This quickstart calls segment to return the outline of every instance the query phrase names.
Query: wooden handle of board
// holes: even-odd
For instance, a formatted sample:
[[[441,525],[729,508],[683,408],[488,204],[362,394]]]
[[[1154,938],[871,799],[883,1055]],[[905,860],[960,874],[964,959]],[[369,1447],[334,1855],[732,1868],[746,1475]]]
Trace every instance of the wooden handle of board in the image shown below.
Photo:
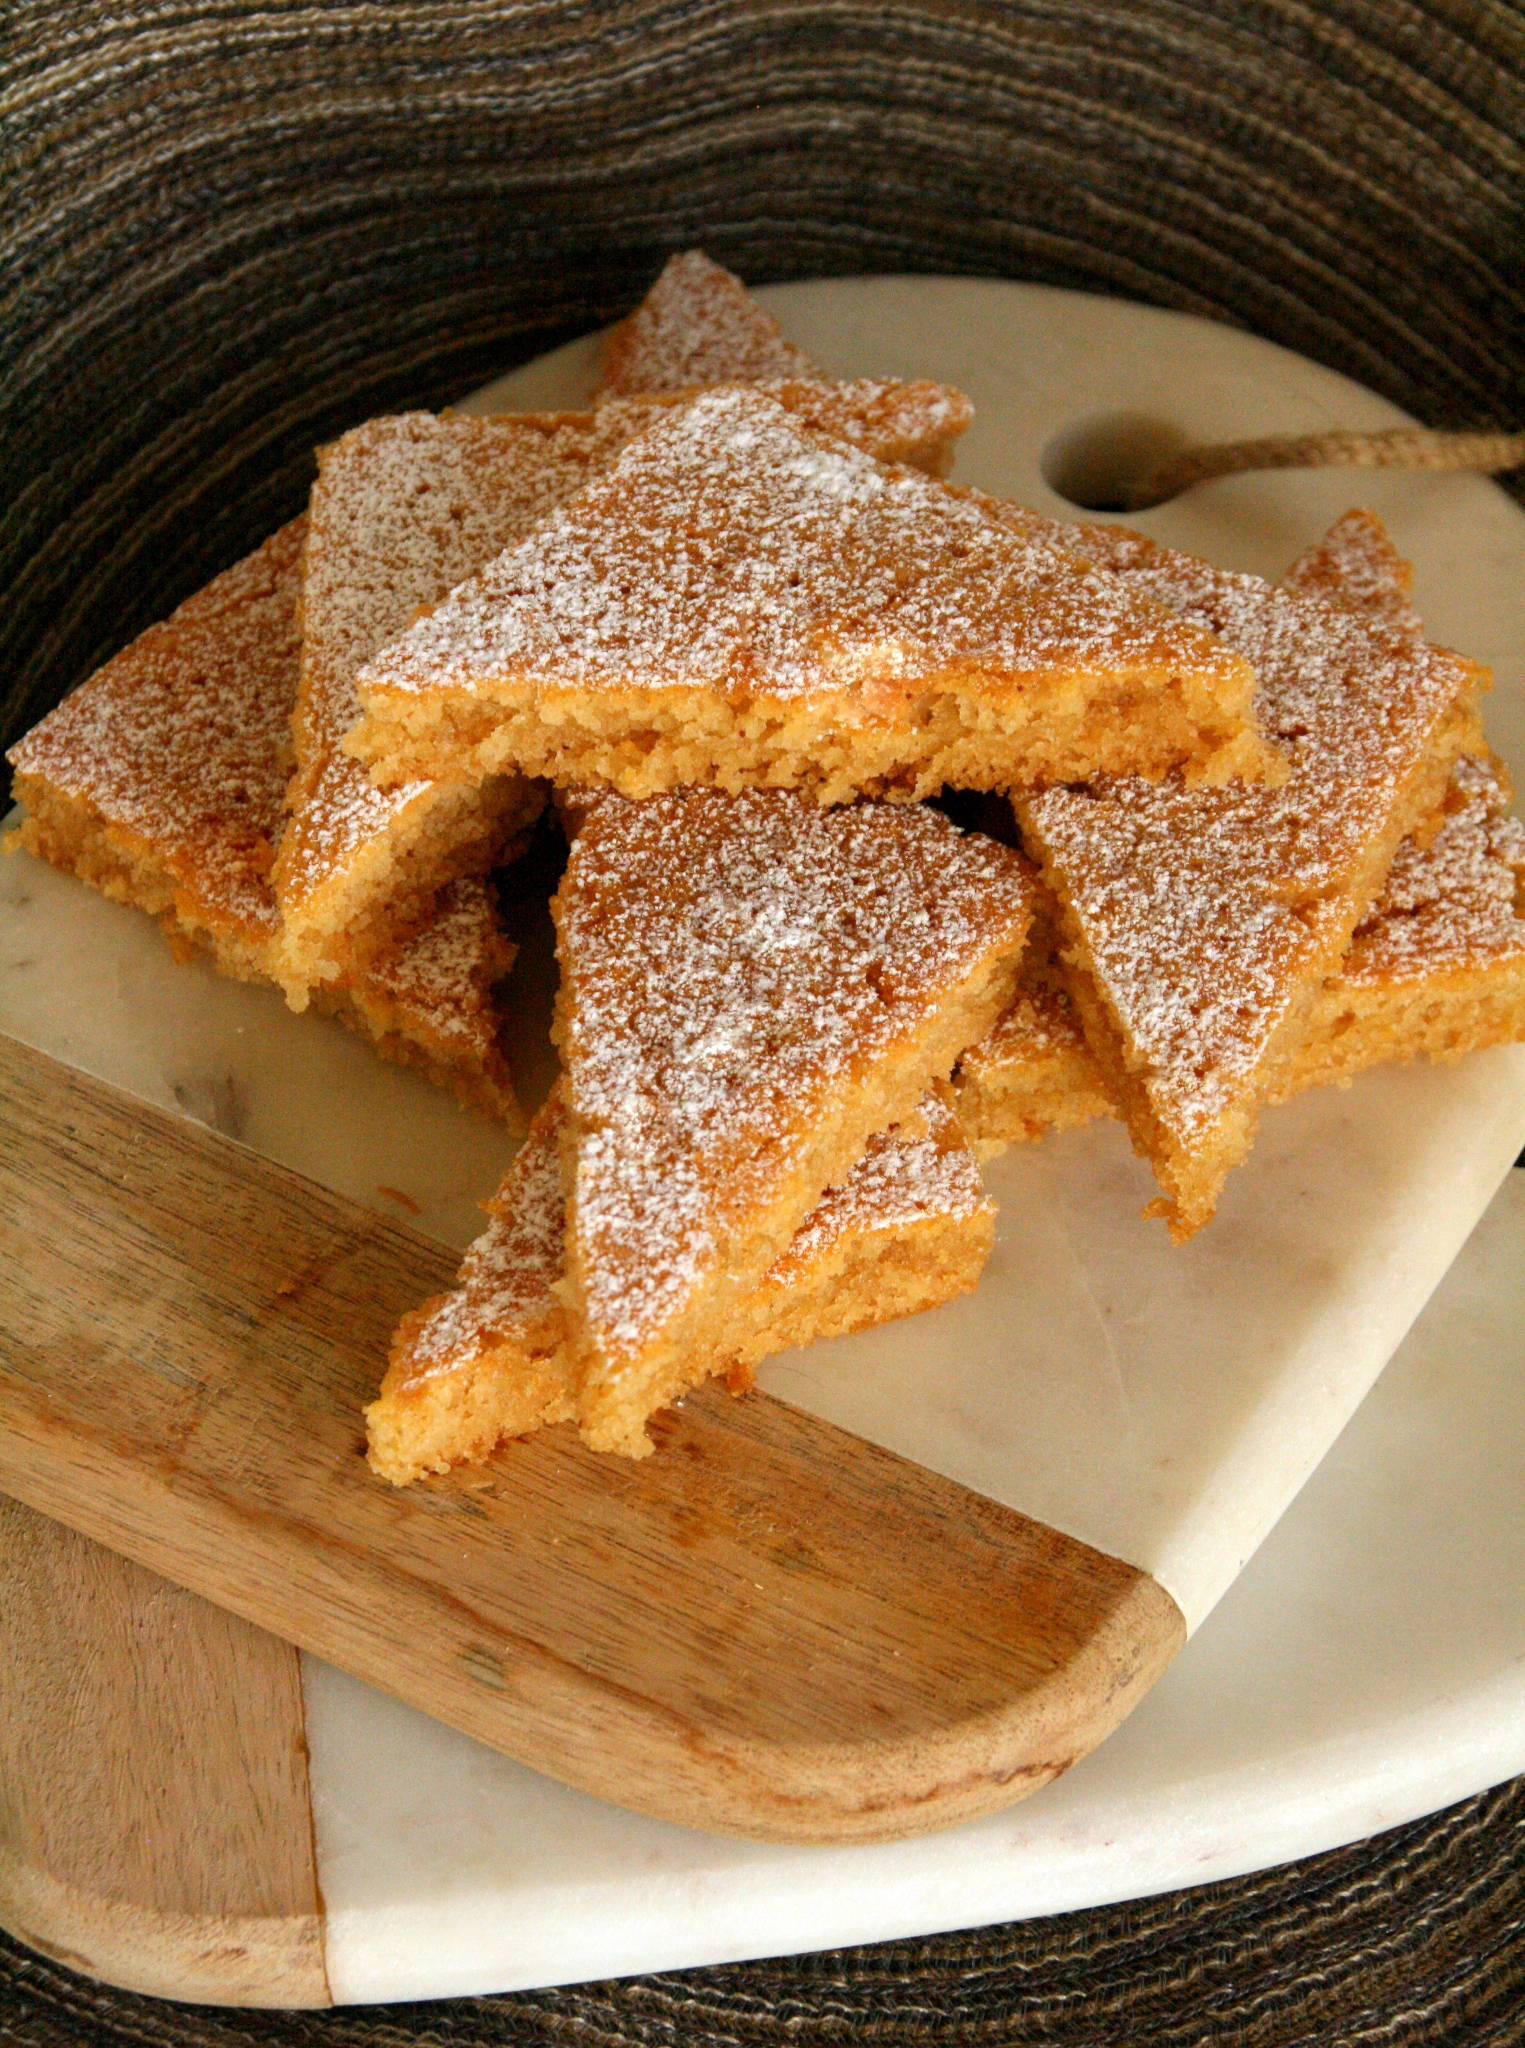
[[[138,1992],[203,2002],[284,2007],[328,2005],[297,1653],[289,1646],[13,1501],[0,1499],[0,1926],[68,1966]]]
[[[594,1456],[564,1429],[508,1446],[489,1466],[396,1491],[366,1468],[360,1421],[400,1313],[446,1282],[456,1261],[442,1248],[237,1146],[13,1043],[0,1040],[0,1490],[550,1775],[664,1819],[766,1839],[898,1839],[1010,1803],[1084,1755],[1133,1706],[1182,1642],[1180,1611],[1147,1575],[778,1402],[707,1393],[665,1422],[657,1455],[639,1464]]]

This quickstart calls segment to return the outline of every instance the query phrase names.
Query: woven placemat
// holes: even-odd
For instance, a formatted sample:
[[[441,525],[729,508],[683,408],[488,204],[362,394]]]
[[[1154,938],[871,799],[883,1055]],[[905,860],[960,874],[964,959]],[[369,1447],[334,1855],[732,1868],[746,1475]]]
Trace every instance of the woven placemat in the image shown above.
[[[10,0],[0,19],[0,738],[10,741],[105,657],[300,508],[318,442],[375,410],[440,403],[630,305],[670,250],[698,242],[752,280],[890,270],[1015,277],[1128,296],[1243,325],[1364,381],[1437,428],[1525,424],[1525,12],[1495,0],[768,0],[395,0],[123,0]],[[578,1991],[307,2019],[180,2010],[101,1991],[0,1941],[0,2042],[865,2042],[1500,2043],[1525,2039],[1525,1937],[1519,1888],[1525,1796],[1518,1784],[1371,1843],[1265,1877],[1016,1928]]]
[[[300,509],[316,443],[376,410],[442,402],[631,304],[671,249],[698,242],[751,280],[895,270],[1017,277],[1139,298],[1240,324],[1363,379],[1435,427],[1525,426],[1525,14],[1496,0],[756,0],[345,0],[120,0],[11,0],[0,12],[0,590],[0,728],[8,742],[128,638]]]
[[[310,2014],[277,2014],[170,2005],[99,1987],[0,1938],[0,2042],[11,2048],[188,2048],[395,2048],[428,2042],[463,2048],[815,2048],[847,2043],[899,2048],[930,2042],[998,2048],[1343,2048],[1343,2044],[1500,2048],[1525,2040],[1525,1778],[1422,1821],[1277,1871],[1138,1902],[963,1934],[554,1991]]]

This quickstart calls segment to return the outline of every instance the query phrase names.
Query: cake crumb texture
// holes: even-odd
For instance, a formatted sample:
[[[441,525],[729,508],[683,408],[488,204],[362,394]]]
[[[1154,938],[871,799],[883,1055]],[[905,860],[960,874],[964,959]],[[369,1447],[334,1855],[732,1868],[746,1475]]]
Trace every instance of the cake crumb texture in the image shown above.
[[[825,811],[790,793],[687,790],[639,804],[607,796],[587,810],[554,906],[562,971],[557,1027],[570,1107],[568,1304],[583,1352],[584,1431],[602,1447],[640,1448],[640,1419],[661,1403],[686,1356],[713,1344],[727,1312],[761,1277],[826,1189],[856,1165],[873,1133],[903,1120],[1008,1001],[1029,917],[1032,884],[1020,857],[921,808],[867,805]]]
[[[207,952],[225,974],[252,981],[279,981],[283,932],[270,869],[281,828],[299,655],[298,606],[304,522],[298,519],[190,599],[83,683],[10,751],[24,816],[19,837],[29,850],[112,897],[154,915],[177,953]],[[413,1066],[472,1106],[519,1125],[519,1114],[501,1045],[493,989],[513,963],[487,883],[462,882],[423,906],[414,927],[398,931],[367,967],[325,985],[321,1006],[370,1039],[383,1055]]]
[[[778,326],[736,276],[695,249],[672,256],[638,307],[609,333],[603,345],[599,397],[682,390],[722,382],[774,378],[815,377],[820,375],[804,353],[786,340]]]
[[[1294,590],[1217,569],[1118,529],[1093,529],[1084,544],[1114,574],[1216,632],[1255,665],[1259,724],[1285,755],[1291,773],[1280,786],[1187,787],[1180,779],[1101,778],[1089,788],[1038,791],[1017,801],[1024,834],[1062,908],[1061,956],[1073,1001],[1136,1144],[1156,1168],[1173,1234],[1184,1238],[1209,1218],[1225,1175],[1249,1148],[1270,1065],[1308,1025],[1310,1002],[1372,903],[1399,842],[1438,801],[1459,750],[1478,735],[1472,701],[1487,677],[1467,661],[1426,644],[1407,615],[1379,605],[1336,602],[1309,576]],[[1349,525],[1323,548],[1359,546],[1362,532]]]
[[[455,1285],[402,1320],[378,1399],[367,1411],[371,1465],[395,1485],[484,1459],[504,1441],[577,1416],[577,1362],[560,1293],[565,1241],[561,1095],[557,1089],[533,1123],[528,1138],[488,1208],[490,1227],[470,1248]],[[685,1385],[721,1376],[735,1393],[747,1389],[761,1360],[785,1347],[854,1331],[939,1305],[974,1286],[991,1247],[994,1217],[973,1156],[945,1096],[933,1090],[905,1126],[877,1135],[841,1187],[827,1192],[728,1324],[721,1349],[688,1362]]]
[[[668,413],[599,478],[368,662],[358,680],[366,714],[347,743],[384,784],[422,773],[481,775],[513,768],[563,783],[606,782],[638,797],[677,783],[801,786],[828,803],[862,794],[919,797],[942,787],[999,788],[1126,768],[1153,775],[1186,763],[1205,774],[1260,772],[1270,760],[1248,721],[1254,674],[1243,655],[1130,579],[1099,573],[1071,551],[1066,530],[1033,514],[996,518],[986,501],[807,430],[764,393],[730,386]]]

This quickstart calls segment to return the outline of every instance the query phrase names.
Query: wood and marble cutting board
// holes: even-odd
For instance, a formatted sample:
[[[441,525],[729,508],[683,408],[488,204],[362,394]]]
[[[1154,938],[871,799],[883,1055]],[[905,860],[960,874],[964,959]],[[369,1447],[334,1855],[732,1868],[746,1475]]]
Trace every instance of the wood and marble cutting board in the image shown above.
[[[1347,1417],[1486,1203],[1525,1119],[1525,1070],[1507,1055],[1455,1076],[1382,1077],[1355,1105],[1294,1104],[1249,1169],[1205,1253],[1174,1254],[1136,1220],[1144,1189],[1114,1130],[995,1171],[1008,1215],[1048,1224],[1009,1233],[975,1305],[779,1363],[753,1401],[691,1400],[646,1465],[613,1470],[555,1432],[507,1451],[489,1471],[394,1495],[367,1477],[357,1423],[395,1317],[453,1270],[446,1248],[283,1166],[309,1139],[241,1147],[144,1102],[202,1106],[133,1051],[102,1052],[71,962],[50,1024],[27,993],[0,1055],[7,1147],[0,1182],[0,1489],[20,1503],[3,1520],[0,1919],[37,1944],[144,1989],[251,2002],[312,2003],[324,1998],[293,1642],[552,1774],[653,1814],[782,1840],[875,1840],[931,1829],[1023,1796],[1086,1751],[1126,1712],[1225,1588]],[[941,374],[974,390],[983,430],[960,474],[1056,510],[1036,465],[1055,420],[1085,412],[1087,374],[1126,399],[1130,367],[1168,361],[1204,416],[1183,421],[1194,437],[1309,423],[1310,390],[1351,424],[1384,423],[1391,409],[1324,372],[1202,323],[1017,288],[884,280],[782,292],[779,311],[827,367]],[[1246,482],[1225,487],[1226,535],[1196,506],[1152,515],[1152,530],[1233,562],[1246,552],[1232,510]],[[504,404],[575,400],[587,357],[575,350],[521,375]],[[1243,412],[1246,351],[1286,366],[1269,421]],[[1257,547],[1304,544],[1277,479],[1255,532]],[[1012,361],[1013,308],[1048,342],[1044,380]],[[102,1750],[71,1740],[110,1700],[123,1741]],[[1077,1329],[1103,1344],[1106,1371],[1069,1370]],[[165,1788],[163,1757],[200,1755],[207,1775]],[[85,1923],[109,1866],[118,1924]],[[150,1040],[182,1001],[156,990]],[[1183,377],[1193,347],[1221,374]],[[1145,1328],[1135,1357],[1121,1305]],[[270,1014],[260,1030],[315,1025]]]

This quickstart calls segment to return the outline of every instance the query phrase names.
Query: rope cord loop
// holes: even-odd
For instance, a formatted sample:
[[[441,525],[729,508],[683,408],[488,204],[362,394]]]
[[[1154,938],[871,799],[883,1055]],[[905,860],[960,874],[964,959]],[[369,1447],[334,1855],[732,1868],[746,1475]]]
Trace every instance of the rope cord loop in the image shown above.
[[[1333,467],[1397,468],[1421,471],[1468,471],[1495,474],[1525,466],[1525,432],[1483,431],[1446,432],[1408,427],[1362,434],[1338,429],[1316,434],[1268,437],[1185,449],[1164,462],[1130,493],[1128,509],[1136,512],[1167,502],[1198,484],[1230,475],[1256,471]]]

